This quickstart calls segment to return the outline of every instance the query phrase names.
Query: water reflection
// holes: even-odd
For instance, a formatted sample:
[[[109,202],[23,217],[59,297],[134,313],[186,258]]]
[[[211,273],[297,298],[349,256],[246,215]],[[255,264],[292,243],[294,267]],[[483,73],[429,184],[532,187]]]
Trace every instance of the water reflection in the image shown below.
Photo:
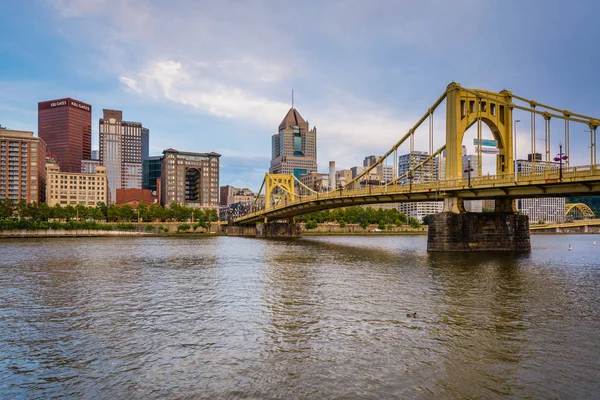
[[[211,398],[407,398],[592,397],[598,389],[597,349],[600,344],[600,267],[589,237],[568,237],[574,251],[565,250],[565,237],[534,237],[532,254],[513,256],[505,254],[426,254],[424,237],[326,237],[287,241],[216,237],[198,238],[139,238],[7,240],[0,247],[0,326],[0,397]],[[417,318],[406,317],[416,311]]]

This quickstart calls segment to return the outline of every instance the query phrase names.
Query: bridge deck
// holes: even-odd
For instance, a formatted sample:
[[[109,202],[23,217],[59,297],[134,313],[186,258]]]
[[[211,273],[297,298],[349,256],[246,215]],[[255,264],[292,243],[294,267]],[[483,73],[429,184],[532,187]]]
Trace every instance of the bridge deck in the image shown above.
[[[371,187],[351,190],[339,190],[306,196],[297,196],[294,200],[278,204],[271,208],[250,213],[233,221],[240,224],[260,222],[265,218],[282,219],[321,210],[358,205],[385,203],[444,200],[444,198],[457,197],[467,200],[498,198],[521,198],[586,195],[592,192],[600,192],[600,165],[575,167],[563,168],[562,179],[560,179],[558,170],[535,171],[519,173],[516,182],[513,174],[493,175],[471,178],[469,187],[467,179],[448,180],[433,182]]]

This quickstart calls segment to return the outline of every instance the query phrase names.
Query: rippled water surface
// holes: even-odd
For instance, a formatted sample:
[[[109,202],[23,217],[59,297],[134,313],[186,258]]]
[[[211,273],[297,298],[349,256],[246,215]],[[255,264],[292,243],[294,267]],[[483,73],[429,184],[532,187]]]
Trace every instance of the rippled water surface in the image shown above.
[[[490,254],[426,254],[426,236],[325,237],[286,241],[224,237],[176,238],[2,239],[0,243],[0,398],[289,398],[600,398],[600,244],[598,235],[574,236],[532,236],[532,253],[526,255]],[[406,316],[416,311],[416,319]]]

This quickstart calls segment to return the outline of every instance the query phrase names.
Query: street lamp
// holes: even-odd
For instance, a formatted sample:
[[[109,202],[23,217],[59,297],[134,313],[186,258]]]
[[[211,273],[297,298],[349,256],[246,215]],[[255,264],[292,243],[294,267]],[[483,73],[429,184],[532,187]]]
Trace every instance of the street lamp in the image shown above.
[[[468,163],[467,168],[464,169],[464,173],[467,173],[468,175],[468,187],[471,187],[470,178],[471,180],[471,173],[473,170],[473,168],[471,166],[471,160],[472,159],[468,158]]]
[[[518,179],[517,170],[517,152],[516,147],[517,139],[516,141],[517,131],[517,123],[522,121],[518,119],[514,121],[514,128],[513,132],[514,142],[513,155],[514,153],[514,180],[516,184],[517,182],[517,177]]]
[[[562,181],[562,169],[563,161],[565,161],[569,158],[567,157],[569,156],[563,155],[562,148],[562,142],[560,142],[559,145],[559,154],[554,159],[554,161],[556,161],[560,163],[559,166],[559,180]]]

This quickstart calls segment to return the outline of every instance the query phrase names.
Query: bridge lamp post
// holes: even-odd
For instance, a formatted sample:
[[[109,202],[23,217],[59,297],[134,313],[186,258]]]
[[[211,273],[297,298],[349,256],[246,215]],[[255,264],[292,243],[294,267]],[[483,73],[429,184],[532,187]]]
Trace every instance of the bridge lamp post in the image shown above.
[[[471,166],[471,160],[469,157],[467,168],[464,169],[464,173],[467,173],[468,179],[468,187],[471,187],[471,183],[470,181],[471,177],[471,173],[473,170],[473,168]]]
[[[559,180],[562,181],[562,171],[563,161],[566,161],[568,158],[568,156],[564,155],[562,151],[562,142],[560,142],[559,145],[559,154],[554,159],[554,161],[559,162]]]
[[[517,148],[516,142],[517,144],[517,123],[522,121],[518,119],[514,121],[514,128],[513,132],[514,142],[514,147],[513,151],[514,159],[514,180],[516,184],[517,182],[518,177],[517,170],[517,151],[516,146]]]
[[[409,174],[407,177],[407,178],[409,181],[409,192],[412,192],[412,184],[414,177],[412,174]]]

